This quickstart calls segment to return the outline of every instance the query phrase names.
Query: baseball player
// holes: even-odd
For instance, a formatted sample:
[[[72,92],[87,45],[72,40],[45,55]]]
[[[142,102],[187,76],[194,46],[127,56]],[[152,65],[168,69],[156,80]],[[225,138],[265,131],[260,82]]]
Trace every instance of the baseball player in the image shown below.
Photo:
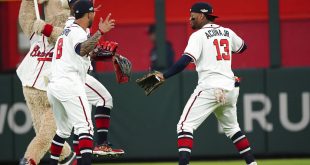
[[[116,149],[111,147],[108,141],[108,133],[110,125],[110,112],[113,107],[112,97],[108,90],[96,79],[92,76],[86,73],[86,81],[85,85],[86,95],[88,100],[90,104],[96,107],[95,116],[95,126],[96,124],[98,138],[96,142],[97,144],[93,150],[93,155],[104,156],[119,156],[124,154],[124,150],[120,149]],[[66,23],[66,27],[71,26],[75,20],[73,8],[73,4],[78,0],[61,0],[63,7],[71,10],[71,15],[68,19]],[[81,158],[80,154],[78,151],[78,134],[74,133],[73,143],[73,147],[77,155],[77,159]],[[87,28],[88,35],[90,35],[89,29]],[[90,66],[90,70],[92,70],[92,66]]]
[[[193,144],[193,133],[212,112],[215,115],[220,125],[223,129],[227,137],[230,138],[239,152],[244,158],[246,163],[250,165],[255,165],[257,164],[252,153],[249,142],[245,135],[242,133],[237,120],[237,110],[236,105],[239,92],[239,87],[235,86],[235,78],[231,68],[232,53],[241,53],[246,49],[246,45],[240,37],[230,29],[213,23],[217,16],[213,15],[213,9],[208,3],[198,2],[191,7],[190,14],[190,23],[192,28],[196,30],[190,37],[186,48],[183,55],[180,60],[163,74],[157,72],[157,76],[164,80],[180,72],[191,62],[195,63],[199,79],[196,88],[184,108],[183,112],[177,125],[178,140],[177,141],[179,153],[179,165],[185,165],[189,164],[191,151]]]
[[[73,126],[78,136],[78,148],[82,158],[78,160],[78,164],[91,164],[91,157],[93,146],[93,127],[91,117],[91,111],[88,100],[86,95],[85,86],[87,72],[90,66],[90,60],[89,53],[94,49],[95,45],[103,34],[114,28],[114,19],[110,20],[110,14],[104,22],[101,17],[99,24],[99,29],[92,37],[88,38],[87,28],[91,27],[94,17],[94,8],[92,2],[85,0],[79,0],[74,4],[73,9],[75,17],[75,22],[70,26],[65,28],[62,34],[58,39],[56,43],[56,48],[52,60],[51,68],[52,72],[48,86],[47,94],[53,110],[54,112],[57,128],[56,134],[51,145],[51,155],[50,164],[57,164],[62,147],[66,138],[70,136]]]
[[[19,12],[19,23],[21,28],[25,35],[29,38],[31,47],[27,54],[16,70],[18,76],[22,83],[24,96],[33,122],[33,127],[35,132],[35,136],[29,144],[24,155],[24,158],[20,161],[20,165],[28,164],[33,165],[39,164],[41,159],[49,149],[52,139],[56,132],[56,127],[53,114],[46,93],[46,86],[44,82],[44,77],[49,75],[50,69],[50,63],[54,46],[56,39],[53,39],[54,34],[51,30],[51,26],[64,26],[65,21],[69,15],[69,11],[61,8],[61,5],[58,0],[51,0],[43,7],[46,12],[45,19],[51,24],[42,24],[42,20],[36,20],[33,0],[22,0]],[[65,142],[60,160],[60,164],[64,164],[68,163],[74,159],[74,154],[72,153],[69,145]],[[39,32],[39,34],[34,32]]]

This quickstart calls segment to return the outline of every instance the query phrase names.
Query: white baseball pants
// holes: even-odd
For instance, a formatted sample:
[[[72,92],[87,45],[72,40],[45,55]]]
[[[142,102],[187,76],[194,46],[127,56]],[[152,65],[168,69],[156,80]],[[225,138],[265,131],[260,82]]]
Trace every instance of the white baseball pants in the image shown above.
[[[48,92],[47,91],[48,98],[52,106],[54,113],[57,128],[56,133],[59,137],[66,138],[70,137],[71,133],[73,127],[78,134],[85,133],[93,135],[93,126],[91,116],[91,109],[89,105],[89,103],[85,95],[74,97],[70,99],[65,101],[61,101],[59,100]]]
[[[228,137],[232,137],[236,132],[241,131],[237,119],[237,110],[236,106],[237,100],[239,93],[239,86],[230,91],[224,91],[226,100],[225,104],[218,103],[215,96],[215,89],[200,90],[197,88],[190,97],[184,109],[179,121],[177,125],[177,133],[184,132],[188,132],[193,133],[193,131],[197,129],[208,116],[212,113],[214,113],[219,123]]]
[[[90,104],[97,107],[98,106],[103,106],[107,108],[112,109],[113,107],[112,97],[108,90],[97,80],[93,77],[91,75],[87,74],[86,77],[85,89],[87,98]]]

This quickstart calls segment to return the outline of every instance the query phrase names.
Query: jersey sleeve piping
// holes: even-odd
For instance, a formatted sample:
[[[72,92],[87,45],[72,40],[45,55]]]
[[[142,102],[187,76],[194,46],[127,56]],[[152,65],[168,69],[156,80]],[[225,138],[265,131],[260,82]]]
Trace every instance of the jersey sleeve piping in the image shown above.
[[[184,52],[183,54],[188,56],[192,58],[194,63],[196,60],[196,58],[192,55],[190,53]]]
[[[33,32],[29,39],[30,40],[32,40],[33,36],[34,36],[35,32]]]
[[[235,52],[233,53],[239,53],[242,49],[244,46],[244,41],[242,39],[242,44],[239,49]]]
[[[77,43],[74,47],[74,52],[79,55],[80,55],[81,43]]]

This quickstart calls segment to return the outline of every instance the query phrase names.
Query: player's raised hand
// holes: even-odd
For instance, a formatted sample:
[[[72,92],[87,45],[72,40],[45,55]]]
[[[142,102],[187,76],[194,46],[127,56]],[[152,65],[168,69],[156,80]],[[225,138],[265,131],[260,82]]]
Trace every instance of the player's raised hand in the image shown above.
[[[103,20],[101,16],[99,24],[99,30],[103,33],[105,33],[109,31],[115,27],[115,21],[114,19],[110,19],[111,15],[111,14],[110,12],[104,21]]]

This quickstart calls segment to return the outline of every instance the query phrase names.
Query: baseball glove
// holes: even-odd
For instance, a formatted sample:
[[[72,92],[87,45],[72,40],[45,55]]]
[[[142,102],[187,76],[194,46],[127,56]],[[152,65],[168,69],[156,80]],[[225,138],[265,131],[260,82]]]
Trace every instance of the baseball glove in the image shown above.
[[[110,41],[106,41],[104,42],[98,43],[92,52],[90,56],[91,56],[93,60],[98,61],[108,61],[112,59],[112,58],[115,54],[116,50],[118,47],[118,43]]]
[[[132,65],[130,61],[122,55],[117,54],[113,56],[113,65],[115,70],[116,78],[117,82],[120,83],[125,83],[129,82],[131,74]]]
[[[160,79],[156,74],[160,73],[162,72],[154,71],[149,73],[143,77],[136,80],[136,82],[140,87],[144,89],[145,93],[147,96],[153,93],[155,90],[156,89],[161,86],[164,82],[164,80]]]

